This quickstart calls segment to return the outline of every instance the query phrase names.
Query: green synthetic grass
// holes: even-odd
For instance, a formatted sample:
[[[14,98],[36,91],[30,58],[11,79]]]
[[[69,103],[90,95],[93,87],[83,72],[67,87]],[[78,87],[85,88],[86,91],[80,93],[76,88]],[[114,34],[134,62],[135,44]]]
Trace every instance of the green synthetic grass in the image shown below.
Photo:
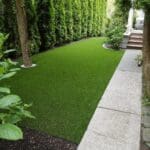
[[[91,118],[100,99],[106,87],[114,72],[116,67],[120,60],[123,52],[119,51],[112,51],[102,48],[102,43],[104,42],[104,38],[89,38],[91,39],[83,40],[70,44],[33,56],[33,60],[38,66],[35,68],[27,69],[23,69],[17,73],[17,75],[10,79],[6,80],[3,84],[12,88],[13,93],[17,94],[21,96],[25,103],[34,103],[31,109],[32,113],[36,116],[36,120],[27,120],[23,122],[24,125],[38,130],[43,131],[49,134],[67,139],[77,143],[79,143]]]

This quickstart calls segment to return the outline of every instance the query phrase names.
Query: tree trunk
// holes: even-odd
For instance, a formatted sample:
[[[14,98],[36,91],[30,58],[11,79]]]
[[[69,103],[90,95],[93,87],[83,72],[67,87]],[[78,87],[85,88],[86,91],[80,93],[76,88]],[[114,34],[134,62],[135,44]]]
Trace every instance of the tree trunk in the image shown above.
[[[29,50],[28,35],[27,24],[27,20],[25,8],[24,0],[16,0],[16,6],[17,12],[16,14],[17,18],[17,22],[19,35],[21,47],[23,59],[23,63],[25,67],[30,67],[32,66],[32,62],[29,56]]]
[[[148,97],[150,98],[150,20],[148,12],[146,12],[145,15],[144,31],[144,42],[143,55],[143,59],[144,63],[143,70],[144,86],[144,94]]]

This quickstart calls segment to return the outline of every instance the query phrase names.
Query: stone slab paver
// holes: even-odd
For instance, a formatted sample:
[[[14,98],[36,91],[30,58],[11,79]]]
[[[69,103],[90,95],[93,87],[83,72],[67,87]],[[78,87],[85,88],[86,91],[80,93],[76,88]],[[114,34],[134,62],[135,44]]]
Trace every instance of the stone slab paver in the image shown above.
[[[124,55],[104,93],[99,104],[98,105],[95,112],[83,137],[79,145],[78,150],[139,150],[140,144],[140,138],[141,116],[141,101],[140,103],[142,88],[142,82],[141,78],[142,78],[141,68],[138,67],[136,61],[137,55],[141,54],[141,51],[127,50]]]
[[[141,93],[141,88],[138,87],[141,87],[141,77],[142,77],[141,73],[137,73],[126,71],[127,72],[121,71],[119,71],[117,70],[114,75],[112,79],[110,84],[108,85],[107,90],[116,90],[116,92],[133,93],[135,95],[139,94],[138,95],[138,97]]]
[[[83,150],[139,150],[139,145],[135,145],[134,143],[128,143],[119,141],[115,139],[110,138],[96,133],[90,130],[87,130],[78,149]]]
[[[121,112],[110,110],[105,109],[101,109],[97,108],[92,118],[91,122],[88,127],[90,130],[100,134],[106,137],[108,137],[114,139],[115,139],[120,142],[129,143],[133,143],[135,144],[137,140],[140,141],[139,137],[138,139],[140,132],[140,128],[141,118],[140,116],[136,116],[133,114]]]
[[[101,101],[98,105],[98,107],[101,107],[111,109],[118,110],[120,111],[127,112],[139,115],[141,114],[141,110],[140,103],[141,105],[140,98],[140,94],[138,99],[137,100],[137,96],[136,96],[132,93],[118,92],[120,91],[116,92],[116,90],[111,89],[113,90],[106,90],[104,96],[103,96]],[[124,100],[125,99],[127,100]]]

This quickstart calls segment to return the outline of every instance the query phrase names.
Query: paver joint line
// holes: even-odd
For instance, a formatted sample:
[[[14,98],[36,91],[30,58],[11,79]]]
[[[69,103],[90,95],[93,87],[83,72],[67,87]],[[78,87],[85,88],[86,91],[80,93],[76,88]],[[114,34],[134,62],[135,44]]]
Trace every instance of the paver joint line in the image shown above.
[[[122,113],[130,114],[138,116],[141,116],[138,114],[125,111],[118,110],[116,109],[112,109],[105,107],[98,106],[97,108],[106,109],[106,110],[110,110]]]

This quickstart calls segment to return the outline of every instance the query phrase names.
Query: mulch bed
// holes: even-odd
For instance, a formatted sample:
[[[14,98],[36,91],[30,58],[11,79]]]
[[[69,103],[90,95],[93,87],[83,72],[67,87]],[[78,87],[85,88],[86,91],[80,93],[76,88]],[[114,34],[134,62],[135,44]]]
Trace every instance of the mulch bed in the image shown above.
[[[0,140],[0,150],[76,150],[77,148],[77,144],[67,141],[63,139],[47,135],[48,134],[42,133],[41,133],[37,131],[30,129],[24,129],[24,138],[23,140],[15,141],[10,141]]]

